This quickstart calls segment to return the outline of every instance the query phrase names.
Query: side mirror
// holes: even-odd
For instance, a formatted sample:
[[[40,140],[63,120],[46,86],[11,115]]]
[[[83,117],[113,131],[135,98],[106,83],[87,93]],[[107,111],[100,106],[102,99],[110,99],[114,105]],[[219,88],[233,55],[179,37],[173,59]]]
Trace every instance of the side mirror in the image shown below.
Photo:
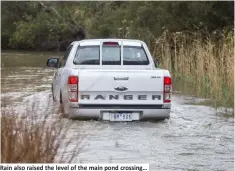
[[[59,58],[49,58],[47,61],[47,66],[49,67],[58,68],[59,64]]]

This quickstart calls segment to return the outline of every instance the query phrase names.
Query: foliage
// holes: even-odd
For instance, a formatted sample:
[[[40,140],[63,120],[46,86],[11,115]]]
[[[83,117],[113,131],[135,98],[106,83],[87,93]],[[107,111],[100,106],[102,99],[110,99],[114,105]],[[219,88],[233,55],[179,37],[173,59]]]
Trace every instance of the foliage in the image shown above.
[[[203,37],[201,32],[192,33],[188,32],[187,33],[183,32],[175,33],[164,32],[162,36],[158,38],[156,46],[157,51],[155,53],[163,68],[169,69],[174,79],[174,89],[177,89],[189,94],[212,99],[216,107],[221,106],[228,107],[232,107],[234,103],[234,40],[232,32],[226,32],[220,36],[218,35]],[[219,39],[219,41],[214,41],[215,39]]]
[[[36,104],[34,103],[25,110],[18,110],[13,107],[14,105],[6,103],[6,100],[3,100],[4,107],[1,108],[1,135],[2,139],[1,144],[1,162],[6,163],[66,163],[70,162],[74,159],[75,155],[79,154],[82,147],[79,147],[81,142],[80,141],[83,137],[76,136],[76,141],[80,142],[76,145],[69,146],[73,140],[66,137],[68,134],[68,130],[70,123],[64,121],[59,115],[53,117],[49,112],[49,107],[50,106],[46,107],[46,111],[45,115],[38,115],[37,111],[35,108]]]
[[[30,2],[18,2],[2,1],[2,48],[9,48],[34,49],[63,49],[67,47],[69,43],[75,40],[86,38],[95,38],[114,37],[142,39],[152,45],[154,37],[158,37],[166,30],[173,32],[177,32],[185,30],[191,31],[205,30],[211,34],[215,30],[219,32],[226,27],[233,28],[234,8],[234,1],[224,2],[220,1],[198,2],[182,2],[152,1],[134,2],[128,1],[92,2],[88,1],[84,2],[67,2],[63,1],[53,2],[46,1]]]

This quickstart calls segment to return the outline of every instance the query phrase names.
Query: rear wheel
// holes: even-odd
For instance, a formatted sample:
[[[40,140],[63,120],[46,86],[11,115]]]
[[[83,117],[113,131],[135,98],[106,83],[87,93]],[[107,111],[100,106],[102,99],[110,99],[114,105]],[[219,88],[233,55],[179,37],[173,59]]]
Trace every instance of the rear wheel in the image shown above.
[[[53,88],[53,83],[51,86],[52,97],[54,102],[56,102],[54,95]]]
[[[60,99],[59,110],[60,114],[64,117],[67,117],[67,114],[65,114],[63,102],[62,104],[62,94],[60,91]]]

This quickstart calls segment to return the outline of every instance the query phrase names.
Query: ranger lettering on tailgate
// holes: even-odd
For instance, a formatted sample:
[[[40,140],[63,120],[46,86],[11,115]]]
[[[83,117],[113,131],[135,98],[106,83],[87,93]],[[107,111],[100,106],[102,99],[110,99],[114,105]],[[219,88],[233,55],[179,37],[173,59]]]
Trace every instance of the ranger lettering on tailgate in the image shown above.
[[[93,100],[121,100],[119,99],[127,100],[133,100],[133,97],[135,96],[131,95],[125,95],[121,96],[121,97],[120,99],[120,95],[108,95],[108,97],[103,95],[96,95]],[[137,99],[140,100],[147,100],[147,97],[149,96],[145,95],[136,95]],[[82,100],[91,100],[90,95],[81,95],[80,98]],[[153,100],[161,100],[161,95],[152,95],[151,98]]]

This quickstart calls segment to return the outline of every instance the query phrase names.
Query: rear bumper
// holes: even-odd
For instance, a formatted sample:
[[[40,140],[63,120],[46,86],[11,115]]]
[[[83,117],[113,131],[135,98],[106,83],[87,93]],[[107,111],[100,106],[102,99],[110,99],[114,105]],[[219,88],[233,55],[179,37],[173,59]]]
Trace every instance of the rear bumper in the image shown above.
[[[127,105],[122,107],[122,106],[118,108],[113,106],[111,107],[108,105],[101,105],[97,106],[93,105],[82,105],[78,106],[77,104],[70,104],[67,109],[68,109],[67,114],[68,114],[70,118],[98,119],[99,120],[110,120],[110,112],[132,112],[132,120],[155,120],[159,119],[168,118],[170,117],[171,104],[161,105]]]

